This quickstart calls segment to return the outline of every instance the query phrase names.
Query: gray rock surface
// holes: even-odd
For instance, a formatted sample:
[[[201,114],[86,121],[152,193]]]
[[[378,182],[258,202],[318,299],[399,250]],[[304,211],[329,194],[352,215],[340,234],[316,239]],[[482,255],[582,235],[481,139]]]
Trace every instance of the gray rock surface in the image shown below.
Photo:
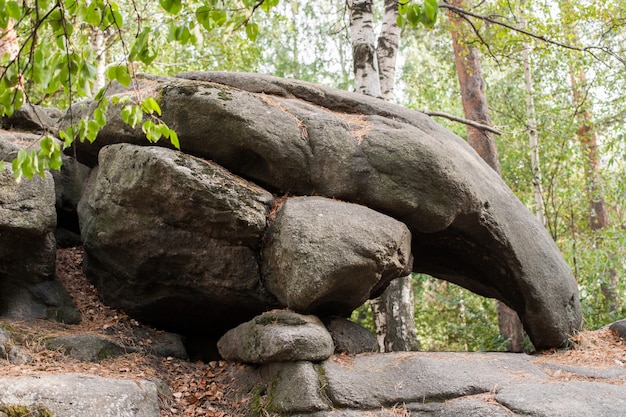
[[[272,191],[294,195],[320,195],[363,205],[404,222],[411,230],[415,270],[454,282],[484,296],[498,298],[517,311],[536,348],[560,346],[580,327],[582,319],[576,282],[550,236],[503,182],[462,139],[449,132],[423,114],[361,95],[300,82],[263,76],[217,73],[189,73],[177,78],[148,77],[141,82],[142,92],[159,98],[164,121],[179,134],[182,150],[187,153],[212,160],[235,173]],[[123,142],[146,143],[140,130],[124,127],[114,108],[95,145],[77,144],[77,153],[84,163],[94,163],[99,148],[108,143]]]
[[[98,362],[119,356],[126,353],[124,348],[118,344],[99,335],[91,334],[74,334],[65,336],[59,336],[46,341],[46,348],[53,350],[58,350],[70,357],[79,361],[90,362]]]
[[[499,386],[509,383],[523,373],[529,374],[539,380],[547,379],[546,375],[538,369],[530,365],[526,356],[511,354],[492,355],[473,353],[433,353],[423,352],[418,354],[412,353],[399,353],[380,355],[364,355],[353,358],[334,356],[322,364],[327,381],[329,395],[334,405],[341,408],[374,409],[405,403],[440,402],[451,399],[491,392]]]
[[[55,235],[57,242],[57,246],[62,247],[76,246],[80,244],[80,232],[76,208],[83,191],[84,185],[89,176],[90,168],[80,163],[70,156],[62,155],[63,165],[60,171],[50,170],[54,180],[55,190],[56,226]],[[41,139],[42,135],[25,132],[0,130],[0,159],[9,162],[15,158],[19,149],[29,146],[33,146]]]
[[[608,363],[609,366],[601,367],[590,367],[559,364],[553,364],[547,363],[540,366],[543,370],[550,371],[554,375],[561,375],[565,377],[571,376],[575,378],[577,377],[585,379],[595,380],[601,382],[604,380],[618,381],[624,385],[626,385],[626,369],[623,361],[619,361],[612,363]],[[622,358],[626,360],[626,357]]]
[[[400,353],[359,355],[355,356],[335,355],[321,363],[317,378],[312,376],[311,367],[303,364],[291,365],[287,372],[278,364],[264,365],[260,370],[269,389],[261,400],[267,410],[280,407],[272,399],[276,393],[270,390],[271,383],[277,386],[283,376],[299,382],[284,389],[290,397],[280,396],[281,415],[319,417],[395,417],[400,416],[423,417],[482,417],[486,416],[507,417],[563,417],[620,416],[624,414],[626,386],[588,381],[573,381],[568,378],[555,378],[543,372],[544,363],[536,365],[532,356],[522,354],[486,353],[404,352]],[[295,405],[298,399],[303,404],[310,400],[312,404],[320,399],[331,408],[320,409]],[[317,390],[322,389],[321,397]]]
[[[625,415],[626,407],[626,387],[600,383],[593,383],[585,381],[572,381],[558,384],[534,383],[520,384],[499,389],[494,399],[514,412],[524,415],[554,417],[583,417],[616,416]]]
[[[190,331],[220,334],[270,308],[277,306],[275,299],[261,286],[256,251],[274,198],[269,193],[214,164],[169,149],[121,144],[104,148],[100,155],[100,168],[93,173],[78,208],[85,251],[84,268],[88,278],[96,284],[105,302],[124,311],[134,317],[163,329],[184,333]]]
[[[330,409],[330,402],[325,396],[323,387],[324,377],[320,367],[310,362],[298,362],[271,363],[261,368],[262,377],[271,391],[266,395],[273,400],[268,405],[269,410],[279,413],[290,413],[307,412]]]
[[[342,353],[353,354],[377,352],[379,348],[376,338],[374,334],[359,324],[342,317],[332,317],[323,319],[324,323],[331,335],[335,346],[335,353]]]
[[[36,176],[31,180],[23,180],[17,184],[10,166],[0,174],[0,316],[25,319],[48,318],[71,324],[80,322],[80,313],[76,308],[65,290],[54,277],[55,271],[56,247],[54,233],[56,222],[54,187],[52,176],[48,173],[43,177]]]
[[[53,118],[54,113],[50,112],[39,106],[25,103],[21,108],[15,111],[11,117],[5,117],[0,119],[2,127],[7,128],[21,129],[31,131],[37,131],[54,133],[56,130],[56,122]]]
[[[9,404],[16,404],[34,407],[42,407],[59,417],[159,417],[160,412],[156,385],[152,382],[141,380],[121,380],[76,374],[65,375],[45,375],[14,378],[0,378],[0,403]]]
[[[8,361],[11,365],[22,365],[28,363],[31,359],[27,352],[21,347],[11,342],[11,334],[9,330],[3,327],[0,322],[0,360],[4,360]]]
[[[325,360],[333,354],[334,350],[333,341],[325,326],[317,317],[304,315],[286,311],[273,311],[258,316],[248,322],[244,323],[229,331],[219,340],[217,346],[223,359],[249,363],[291,362],[298,361],[311,361],[315,362]]]
[[[276,218],[267,231],[262,252],[262,273],[265,286],[274,294],[282,304],[297,312],[316,314],[349,314],[367,300],[382,292],[391,279],[405,276],[413,265],[410,254],[411,234],[403,223],[363,206],[341,202],[319,197],[298,197],[287,199],[278,211]]]
[[[26,135],[29,137],[27,141],[23,141],[23,143],[28,143],[32,141],[37,139],[38,135],[13,132],[0,129],[0,159],[9,162],[13,160],[17,155],[17,153],[22,146],[19,146],[16,142],[23,140],[19,136]]]

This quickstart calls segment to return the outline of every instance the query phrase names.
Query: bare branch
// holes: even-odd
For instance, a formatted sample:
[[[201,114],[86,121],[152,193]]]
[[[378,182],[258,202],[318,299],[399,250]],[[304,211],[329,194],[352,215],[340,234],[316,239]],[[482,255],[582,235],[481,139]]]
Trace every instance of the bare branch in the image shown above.
[[[603,61],[598,58],[594,52],[594,50],[599,50],[606,53],[625,65],[626,65],[626,59],[620,56],[606,46],[595,46],[579,47],[567,44],[548,38],[544,35],[540,35],[521,28],[519,28],[491,17],[482,15],[445,3],[440,3],[439,8],[445,8],[467,19],[468,16],[501,26],[532,38],[563,48],[575,51],[587,53],[591,55],[597,60],[601,62]]]
[[[431,117],[441,117],[457,122],[468,125],[477,129],[491,132],[497,135],[502,135],[501,131],[493,127],[473,121],[455,116],[447,113],[441,112],[433,111],[417,110]]]

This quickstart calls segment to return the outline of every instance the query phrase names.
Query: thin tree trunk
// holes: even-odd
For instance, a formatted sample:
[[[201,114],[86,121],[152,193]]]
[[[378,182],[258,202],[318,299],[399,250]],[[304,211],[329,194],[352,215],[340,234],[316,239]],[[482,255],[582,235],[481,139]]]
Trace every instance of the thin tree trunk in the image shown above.
[[[533,193],[535,204],[535,214],[538,220],[544,227],[546,226],[545,207],[543,196],[542,177],[540,166],[539,147],[539,140],[536,121],[533,93],[533,86],[532,71],[530,57],[530,48],[528,43],[524,43],[522,53],[525,81],[527,112],[527,126],[529,138],[531,165],[533,176],[532,183]]]
[[[378,44],[376,50],[379,72],[381,96],[384,100],[391,101],[395,101],[395,94],[394,90],[397,54],[399,46],[400,34],[401,30],[397,24],[397,19],[399,14],[397,0],[385,0],[384,5],[384,13],[381,32],[378,38]]]
[[[373,13],[373,0],[348,0],[348,4],[350,16],[350,32],[352,41],[353,59],[353,67],[355,79],[355,91],[369,96],[380,97],[381,93],[379,75],[377,66],[376,51],[376,42],[374,30]]]
[[[465,118],[490,126],[492,125],[487,103],[485,83],[483,78],[479,50],[470,47],[464,42],[463,21],[449,9],[448,16],[451,26],[451,32],[456,66],[460,87]],[[497,301],[498,322],[500,333],[509,340],[508,349],[515,352],[522,351],[523,327],[516,312],[501,302]],[[487,164],[499,174],[501,173],[495,140],[491,132],[467,125],[468,142]],[[464,7],[463,2],[458,0],[452,0],[450,4],[457,7]]]
[[[381,97],[381,86],[386,100],[394,100],[395,67],[400,33],[396,20],[398,13],[396,0],[385,0],[384,19],[377,47],[373,18],[373,0],[347,0],[350,16],[350,29],[354,61],[355,91],[375,97]],[[395,279],[380,297],[370,301],[380,351],[416,350],[418,346],[414,318],[414,302],[411,276]]]
[[[590,216],[589,221],[591,230],[600,230],[608,225],[608,220],[606,206],[600,180],[600,166],[597,143],[597,137],[593,125],[593,118],[591,112],[586,104],[583,89],[586,83],[586,75],[583,69],[577,71],[573,66],[570,70],[570,78],[572,87],[574,106],[579,109],[578,118],[580,125],[577,134],[585,161],[585,174],[587,181],[587,191],[590,208],[589,212]]]

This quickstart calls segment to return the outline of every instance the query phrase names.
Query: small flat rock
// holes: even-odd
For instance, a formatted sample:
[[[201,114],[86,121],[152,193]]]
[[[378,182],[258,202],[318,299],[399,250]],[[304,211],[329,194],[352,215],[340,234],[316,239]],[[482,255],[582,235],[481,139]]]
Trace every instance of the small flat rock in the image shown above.
[[[611,324],[609,327],[610,330],[617,333],[622,339],[626,339],[626,319],[622,319]]]
[[[219,340],[217,345],[221,356],[227,360],[240,361],[246,363],[257,363],[307,361],[315,362],[325,360],[333,354],[334,346],[331,336],[321,321],[316,316],[308,316],[286,311],[275,311],[263,314],[248,322],[244,323],[229,331]]]
[[[333,317],[323,320],[332,337],[335,345],[335,353],[342,353],[353,354],[377,352],[379,347],[375,335],[359,324],[342,317]]]
[[[59,350],[68,356],[80,361],[89,362],[97,362],[114,357],[119,356],[125,353],[124,348],[117,344],[99,335],[87,334],[74,334],[76,335],[60,336],[50,340],[46,344],[47,348],[53,350]]]

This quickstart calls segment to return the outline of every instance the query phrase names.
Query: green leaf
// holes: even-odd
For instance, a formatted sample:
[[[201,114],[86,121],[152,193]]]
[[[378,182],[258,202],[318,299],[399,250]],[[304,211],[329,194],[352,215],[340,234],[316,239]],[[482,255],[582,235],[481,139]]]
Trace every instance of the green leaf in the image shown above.
[[[169,133],[169,138],[171,143],[176,149],[180,150],[180,145],[177,133],[174,130],[170,129],[169,128],[170,135]]]
[[[279,1],[280,0],[265,0],[260,6],[264,11],[269,12],[271,8],[272,8],[278,5]]]
[[[179,13],[181,11],[182,7],[181,0],[160,0],[159,2],[163,9],[169,13],[175,15]]]
[[[258,36],[259,28],[257,24],[253,22],[246,24],[246,33],[249,39],[254,42],[257,38]]]
[[[40,153],[47,156],[51,156],[54,151],[56,143],[52,137],[48,135],[46,135],[41,139],[39,144],[41,149]]]
[[[148,44],[150,39],[150,31],[151,31],[149,27],[144,27],[142,31],[137,36],[129,54],[129,60],[132,61],[138,59],[143,62],[147,65],[149,65],[156,56],[156,54],[151,54],[151,49]],[[150,59],[153,55],[154,58]]]
[[[1,160],[0,161],[0,172],[5,170],[5,161]]]
[[[114,96],[112,97],[111,98],[111,102],[114,106],[119,104],[123,104],[131,101],[130,97],[128,96]]]
[[[87,129],[86,138],[90,141],[88,142],[92,143],[96,140],[98,132],[100,131],[101,127],[96,120],[91,119],[87,124]]]
[[[145,113],[150,115],[156,112],[160,117],[162,115],[160,106],[158,104],[154,98],[150,97],[145,99],[141,102],[141,106],[143,110]]]
[[[140,123],[143,118],[143,111],[141,107],[137,105],[127,105],[123,107],[121,114],[122,119],[125,123],[134,128]]]
[[[227,19],[227,15],[225,11],[221,9],[215,9],[210,13],[210,17],[212,21],[212,23],[216,26],[222,26],[226,23]]]
[[[423,22],[425,26],[429,27],[433,27],[436,21],[438,9],[438,5],[437,0],[425,0],[423,8],[424,13],[421,17],[421,21]]]
[[[211,7],[207,6],[202,6],[197,8],[195,13],[197,21],[208,31],[210,31],[213,29],[210,17]]]
[[[22,14],[20,6],[19,7],[18,2],[14,1],[8,1],[6,5],[7,7],[7,14],[9,18],[12,18],[18,20],[20,19]]]
[[[105,18],[103,22],[104,28],[100,28],[105,30],[108,26],[112,25],[118,28],[122,28],[123,24],[123,17],[116,5],[115,7],[111,6],[106,8]],[[114,3],[109,3],[112,4]]]
[[[420,5],[416,4],[412,4],[409,8],[407,13],[407,17],[406,17],[408,22],[411,26],[415,27],[420,23],[420,19],[422,14],[422,9]]]
[[[97,122],[99,126],[103,126],[106,125],[106,115],[104,111],[100,108],[96,108],[94,111],[93,116],[95,121]]]
[[[190,39],[192,35],[188,27],[185,25],[186,26],[181,26],[177,31],[177,39],[180,43],[184,45],[189,42]]]
[[[151,142],[155,143],[160,139],[161,135],[161,134],[160,130],[156,127],[155,123],[150,120],[148,120],[142,124],[142,130],[145,134],[147,139]]]
[[[92,1],[89,5],[86,11],[85,21],[89,24],[93,26],[98,27],[102,20],[102,16],[103,6],[101,1]]]
[[[112,81],[115,80],[125,87],[129,86],[132,80],[127,65],[116,65],[108,68],[107,73],[107,78]]]

